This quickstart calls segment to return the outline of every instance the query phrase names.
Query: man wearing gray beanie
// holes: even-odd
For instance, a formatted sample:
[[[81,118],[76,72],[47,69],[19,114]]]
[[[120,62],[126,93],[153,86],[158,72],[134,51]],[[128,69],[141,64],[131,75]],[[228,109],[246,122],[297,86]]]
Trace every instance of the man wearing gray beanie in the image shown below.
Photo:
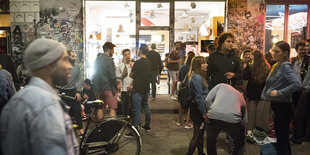
[[[68,110],[54,89],[56,85],[65,85],[70,77],[70,71],[72,67],[69,61],[66,48],[62,43],[49,39],[36,39],[29,45],[25,51],[24,58],[25,65],[32,73],[32,77],[28,85],[13,96],[4,108],[1,114],[1,145],[3,154],[26,155],[40,155],[44,154],[71,155],[79,154],[78,147],[74,134],[71,120],[68,114]]]

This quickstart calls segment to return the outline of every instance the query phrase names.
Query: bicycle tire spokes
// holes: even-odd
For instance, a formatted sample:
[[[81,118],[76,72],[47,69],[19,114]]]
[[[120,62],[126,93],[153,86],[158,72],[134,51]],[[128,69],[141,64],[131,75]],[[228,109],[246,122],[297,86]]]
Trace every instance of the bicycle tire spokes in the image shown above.
[[[132,126],[126,121],[118,119],[117,120],[113,119],[109,119],[111,120],[105,120],[99,123],[92,129],[90,131],[87,135],[85,141],[84,139],[83,148],[86,148],[88,154],[105,154],[124,155],[122,154],[131,155],[138,155],[140,154],[141,144],[141,139],[138,132],[137,132],[133,126]],[[130,133],[133,137],[127,138],[124,136]]]
[[[125,123],[122,128],[118,131],[112,139],[113,141],[110,143],[115,143],[116,140],[116,143],[118,143],[121,137],[124,133],[128,124],[128,122],[123,122]]]

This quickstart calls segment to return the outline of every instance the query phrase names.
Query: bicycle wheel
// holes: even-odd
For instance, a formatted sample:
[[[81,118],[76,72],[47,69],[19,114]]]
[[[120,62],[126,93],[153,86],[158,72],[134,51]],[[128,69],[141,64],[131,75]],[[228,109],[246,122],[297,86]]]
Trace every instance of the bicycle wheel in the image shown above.
[[[123,154],[130,155],[139,155],[141,147],[141,139],[139,134],[136,129],[127,122],[123,120],[109,120],[101,122],[97,125],[87,134],[85,142],[83,144],[83,148],[87,154],[92,155],[98,154],[102,155],[102,154],[125,155]]]

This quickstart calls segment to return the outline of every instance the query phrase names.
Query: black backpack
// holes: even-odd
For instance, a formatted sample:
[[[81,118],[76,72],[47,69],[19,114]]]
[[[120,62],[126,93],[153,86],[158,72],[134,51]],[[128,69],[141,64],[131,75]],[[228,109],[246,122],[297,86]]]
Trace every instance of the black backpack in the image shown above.
[[[178,93],[178,100],[180,104],[182,109],[185,109],[189,107],[190,103],[188,99],[189,84],[187,74],[185,78],[181,83],[180,86]]]

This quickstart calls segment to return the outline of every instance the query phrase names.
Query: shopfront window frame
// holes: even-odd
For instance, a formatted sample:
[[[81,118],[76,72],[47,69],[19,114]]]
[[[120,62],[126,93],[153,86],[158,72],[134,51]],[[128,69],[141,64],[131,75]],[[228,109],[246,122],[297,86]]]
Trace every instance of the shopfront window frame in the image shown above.
[[[291,0],[266,0],[266,5],[285,5],[285,9],[284,24],[284,38],[283,40],[287,42],[288,40],[288,27],[289,21],[289,5],[308,5],[307,22],[307,26],[306,39],[310,39],[310,2],[307,0],[299,0],[295,1]]]

